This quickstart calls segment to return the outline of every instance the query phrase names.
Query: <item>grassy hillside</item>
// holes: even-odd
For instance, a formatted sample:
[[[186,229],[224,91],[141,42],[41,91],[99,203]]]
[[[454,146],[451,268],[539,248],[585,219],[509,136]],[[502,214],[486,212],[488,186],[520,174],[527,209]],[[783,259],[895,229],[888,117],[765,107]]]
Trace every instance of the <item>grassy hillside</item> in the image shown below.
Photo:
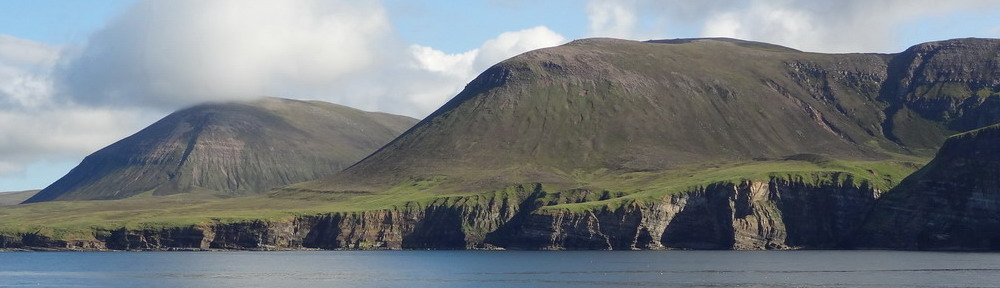
[[[357,164],[331,178],[294,185],[293,189],[318,190],[380,190],[411,177],[446,176],[454,189],[494,189],[518,182],[572,182],[572,171],[608,170],[612,173],[670,170],[701,163],[778,160],[799,154],[814,154],[847,161],[884,160],[899,154],[928,158],[955,128],[957,117],[936,118],[921,111],[940,111],[983,122],[996,118],[990,107],[1000,96],[987,93],[952,98],[983,100],[965,110],[950,104],[924,101],[937,96],[916,93],[925,86],[909,79],[931,79],[926,82],[951,87],[970,87],[997,80],[986,74],[942,76],[945,70],[980,68],[987,70],[998,62],[989,51],[997,52],[999,40],[963,39],[922,45],[900,54],[828,54],[808,53],[772,45],[728,39],[696,39],[644,42],[609,39],[584,39],[557,47],[529,52],[497,64],[469,84],[464,91],[405,134]],[[934,65],[909,69],[915,60]],[[969,57],[956,59],[952,55],[963,53]]]

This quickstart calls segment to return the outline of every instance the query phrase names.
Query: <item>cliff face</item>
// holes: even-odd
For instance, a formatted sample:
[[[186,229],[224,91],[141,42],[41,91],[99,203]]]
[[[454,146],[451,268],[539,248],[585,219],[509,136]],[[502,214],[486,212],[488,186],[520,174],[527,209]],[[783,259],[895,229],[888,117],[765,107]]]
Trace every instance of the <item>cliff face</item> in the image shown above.
[[[906,179],[896,188],[890,192],[878,203],[855,242],[857,246],[867,248],[911,249],[930,250],[1000,250],[1000,200],[1000,126],[994,126],[951,137],[941,149],[933,161]]]
[[[1000,42],[993,39],[981,39],[969,38],[925,43],[914,46],[892,57],[888,64],[888,76],[881,88],[881,99],[891,105],[885,109],[885,124],[887,137],[911,149],[937,149],[949,135],[1000,123],[1000,72],[997,68],[1000,63]]]
[[[617,250],[674,248],[681,249],[731,249],[744,250],[810,248],[838,248],[858,226],[864,211],[872,205],[881,192],[866,185],[827,185],[817,186],[774,178],[769,181],[748,181],[737,184],[716,184],[685,193],[665,196],[662,201],[650,203],[634,202],[617,209],[600,209],[577,212],[566,210],[554,210],[531,214],[521,227],[500,246],[528,249],[613,249]]]
[[[767,181],[746,181],[739,183],[720,183],[682,193],[670,195],[654,202],[624,201],[614,208],[571,210],[551,206],[583,201],[572,196],[591,191],[575,191],[554,199],[540,185],[522,186],[489,195],[443,198],[423,205],[412,203],[392,209],[295,217],[274,221],[254,221],[231,223],[213,223],[177,228],[122,229],[96,232],[92,240],[54,240],[35,234],[0,236],[0,248],[112,249],[124,250],[213,249],[425,249],[603,249],[619,250],[642,249],[757,249],[836,248],[857,228],[864,212],[882,192],[864,185],[853,185],[849,176],[834,173],[835,184],[811,185],[801,179],[787,180],[778,177]]]

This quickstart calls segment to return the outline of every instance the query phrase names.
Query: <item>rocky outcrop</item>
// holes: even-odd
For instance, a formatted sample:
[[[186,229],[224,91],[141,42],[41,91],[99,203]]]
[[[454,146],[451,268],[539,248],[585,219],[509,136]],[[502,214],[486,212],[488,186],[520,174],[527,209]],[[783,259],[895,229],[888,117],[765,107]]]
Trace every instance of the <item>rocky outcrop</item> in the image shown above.
[[[1000,192],[1000,124],[952,137],[945,144],[931,163],[907,178],[896,188],[891,191],[878,203],[855,241],[855,245],[861,248],[928,250],[1000,250]]]
[[[717,183],[683,193],[667,195],[658,201],[615,200],[622,194],[599,193],[608,205],[597,208],[565,209],[555,205],[585,201],[593,191],[580,189],[553,193],[544,191],[542,185],[518,186],[508,190],[485,195],[439,198],[430,203],[411,203],[391,209],[292,217],[280,220],[225,223],[209,223],[187,227],[127,229],[96,231],[92,240],[56,241],[34,233],[0,237],[0,248],[39,248],[98,250],[242,249],[255,250],[294,249],[527,249],[535,250],[586,249],[622,250],[639,249],[816,249],[840,247],[857,227],[864,213],[882,192],[863,183],[855,183],[850,174],[830,173],[828,184],[814,185],[812,179],[776,177],[766,181],[745,181],[737,183]]]
[[[770,181],[747,181],[740,183],[719,183],[680,194],[667,195],[659,202],[633,202],[621,207],[574,211],[563,209],[552,209],[530,215],[521,228],[505,246],[510,248],[539,249],[727,249],[749,250],[840,247],[857,227],[863,214],[874,202],[881,192],[863,183],[856,186],[848,178],[844,185],[809,185],[799,180],[791,181],[773,177]],[[850,177],[838,173],[835,177]]]
[[[890,105],[884,109],[885,119],[884,125],[886,136],[912,150],[936,151],[949,135],[983,127],[1000,122],[1000,70],[996,69],[1000,63],[1000,42],[995,39],[966,38],[924,43],[912,47],[901,53],[894,55],[888,63],[887,78],[881,87],[880,98]]]

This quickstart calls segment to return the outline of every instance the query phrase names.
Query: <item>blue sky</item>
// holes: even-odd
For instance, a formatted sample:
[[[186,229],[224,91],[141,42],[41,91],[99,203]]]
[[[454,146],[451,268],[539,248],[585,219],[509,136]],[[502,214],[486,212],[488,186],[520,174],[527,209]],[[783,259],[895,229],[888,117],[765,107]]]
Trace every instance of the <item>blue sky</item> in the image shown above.
[[[0,1],[0,33],[56,45],[62,45],[76,43],[83,43],[90,34],[108,22],[110,18],[124,11],[128,4],[136,2],[132,0],[105,0],[83,1],[49,0],[18,1],[13,0]]]
[[[774,43],[808,51],[827,52],[897,52],[920,42],[965,37],[1000,37],[1000,1],[862,0],[826,1],[790,0],[633,0],[543,1],[509,0],[458,1],[358,0],[179,0],[157,1],[121,0],[42,0],[28,1],[0,0],[0,192],[43,188],[75,166],[86,155],[136,131],[176,109],[205,101],[240,100],[261,95],[330,101],[358,108],[423,117],[454,95],[468,81],[491,64],[523,52],[588,37],[613,37],[637,40],[721,36]]]
[[[574,35],[578,38],[586,36],[588,22],[585,7],[580,1],[564,0],[542,1],[535,3],[528,1],[513,1],[509,4],[498,1],[432,1],[388,0],[383,2],[392,17],[393,26],[401,37],[408,42],[429,45],[449,53],[459,53],[477,47],[485,41],[503,32],[544,25],[565,35]],[[0,5],[0,33],[56,45],[83,44],[93,32],[106,24],[112,18],[122,13],[137,0],[91,0],[83,1],[61,0],[35,0],[31,1],[1,0]]]

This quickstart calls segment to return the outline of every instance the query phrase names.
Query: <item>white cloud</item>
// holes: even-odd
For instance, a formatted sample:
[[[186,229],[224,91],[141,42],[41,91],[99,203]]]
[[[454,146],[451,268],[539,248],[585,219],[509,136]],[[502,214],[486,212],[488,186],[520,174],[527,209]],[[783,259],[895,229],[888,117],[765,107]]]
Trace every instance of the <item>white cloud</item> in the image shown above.
[[[17,67],[23,69],[36,71],[40,69],[45,70],[49,69],[55,62],[58,58],[60,49],[46,44],[25,39],[18,38],[13,36],[0,34],[0,64]]]
[[[31,163],[42,161],[78,161],[80,158],[135,132],[137,128],[149,123],[150,119],[138,111],[101,108],[69,107],[54,107],[47,109],[34,109],[23,111],[0,111],[0,149],[0,176],[23,172],[24,167]]]
[[[2,64],[2,60],[0,60],[0,103],[12,107],[37,107],[42,105],[50,100],[52,90],[51,79],[49,79],[48,74],[30,72]]]
[[[1000,1],[978,0],[939,1],[933,0],[853,0],[831,1],[791,0],[713,0],[697,1],[671,0],[658,1],[642,0],[616,2],[605,0],[592,0],[587,4],[593,33],[608,30],[603,34],[614,35],[635,39],[638,27],[633,18],[657,18],[668,26],[689,26],[693,23],[699,23],[703,37],[728,37],[773,43],[809,51],[824,52],[898,52],[899,44],[910,45],[915,43],[902,43],[897,32],[903,26],[923,17],[932,17],[960,11],[980,11],[1000,8]]]
[[[567,41],[563,36],[543,26],[539,26],[523,30],[503,33],[492,39],[486,41],[478,48],[459,54],[447,54],[429,47],[413,46],[414,51],[419,51],[413,54],[415,61],[420,64],[424,72],[432,72],[447,78],[439,79],[440,83],[430,86],[417,85],[412,87],[412,100],[420,106],[425,111],[429,112],[438,107],[460,91],[466,84],[487,68],[503,60],[528,51],[562,44]]]
[[[638,20],[635,1],[591,0],[586,7],[590,28],[590,34],[594,36],[609,37],[628,39],[633,38]]]
[[[74,161],[133,132],[142,125],[147,124],[152,120],[137,111],[108,108],[81,107],[58,102],[52,98],[53,84],[51,75],[52,69],[60,55],[61,48],[41,43],[6,35],[0,35],[0,169],[0,177],[20,174],[28,164],[43,161]]]
[[[702,36],[713,37],[726,37],[757,40],[771,43],[784,44],[806,49],[820,47],[831,50],[831,45],[837,45],[837,43],[825,43],[832,39],[827,39],[825,31],[816,25],[813,15],[806,11],[775,5],[769,2],[755,2],[746,10],[735,12],[725,12],[716,14],[707,20],[702,32]]]
[[[22,106],[35,107],[42,105],[48,101],[52,90],[51,80],[48,76],[52,67],[59,57],[60,49],[46,44],[6,35],[0,35],[0,105],[9,109]]]
[[[492,65],[508,58],[528,51],[546,47],[550,47],[562,44],[566,42],[566,38],[544,26],[538,26],[533,28],[512,32],[505,32],[493,39],[487,40],[478,50],[479,52],[475,61],[475,68],[478,73]],[[467,79],[470,80],[477,75],[472,75]]]
[[[477,58],[479,50],[477,49],[458,54],[447,54],[442,51],[429,47],[414,44],[410,46],[410,53],[413,57],[414,62],[412,67],[417,69],[459,78],[464,78],[473,73],[473,63]]]
[[[401,58],[394,60],[408,64],[402,65],[386,65],[378,67],[368,74],[361,74],[351,78],[349,86],[342,86],[340,95],[350,95],[342,98],[327,99],[353,106],[420,117],[424,116],[435,110],[460,91],[470,81],[487,68],[503,60],[531,50],[559,45],[566,42],[565,37],[543,26],[539,26],[522,30],[502,33],[495,38],[485,41],[480,47],[461,53],[449,54],[431,47],[411,44]]]
[[[388,41],[391,31],[387,15],[381,5],[374,1],[266,0],[222,0],[216,1],[179,0],[175,1],[145,1],[136,4],[91,37],[86,45],[58,74],[60,95],[88,105],[123,104],[173,108],[209,100],[244,99],[265,96],[303,97],[324,94],[329,88],[329,81],[370,67]],[[288,89],[314,95],[283,95]]]

